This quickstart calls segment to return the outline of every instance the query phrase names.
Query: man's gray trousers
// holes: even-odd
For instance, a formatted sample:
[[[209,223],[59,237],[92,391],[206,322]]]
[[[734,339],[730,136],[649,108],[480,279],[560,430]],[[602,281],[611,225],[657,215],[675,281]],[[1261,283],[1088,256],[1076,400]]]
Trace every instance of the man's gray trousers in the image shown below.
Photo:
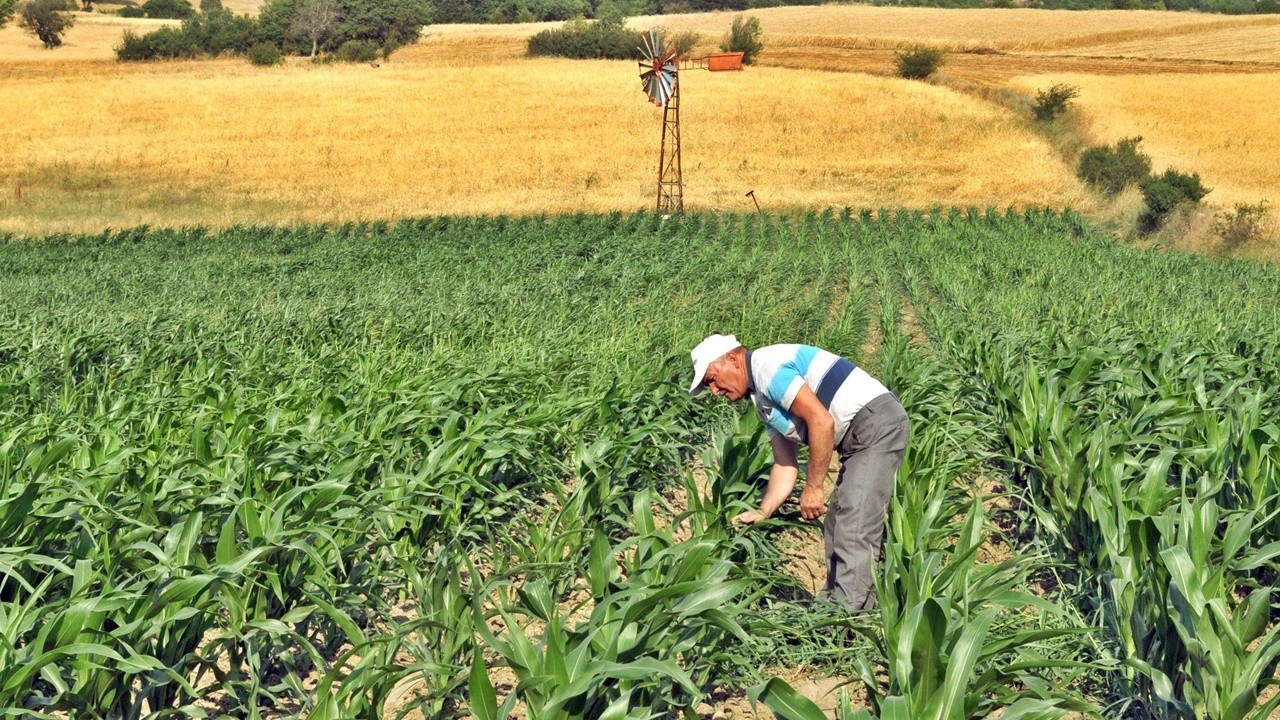
[[[887,509],[893,492],[896,473],[902,461],[908,439],[909,425],[907,414],[897,399],[889,392],[872,400],[856,414],[836,447],[841,459],[840,473],[827,513],[824,528],[824,543],[828,570],[825,595],[854,609],[871,609],[877,605],[872,569],[881,547]]]

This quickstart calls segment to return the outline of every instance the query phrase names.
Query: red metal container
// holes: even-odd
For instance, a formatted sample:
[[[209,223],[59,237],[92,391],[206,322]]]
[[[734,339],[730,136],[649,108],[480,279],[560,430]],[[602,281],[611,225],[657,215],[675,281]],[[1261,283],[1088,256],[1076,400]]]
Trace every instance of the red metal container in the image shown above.
[[[743,69],[743,63],[742,61],[744,53],[740,52],[734,52],[730,53],[721,53],[709,55],[707,59],[707,66],[709,71],[726,71],[735,70],[739,71]]]

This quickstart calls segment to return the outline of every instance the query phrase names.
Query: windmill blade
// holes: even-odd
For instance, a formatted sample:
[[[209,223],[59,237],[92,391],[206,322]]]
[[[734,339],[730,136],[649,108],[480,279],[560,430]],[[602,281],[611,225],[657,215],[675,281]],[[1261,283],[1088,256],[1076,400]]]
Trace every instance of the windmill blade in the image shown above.
[[[639,63],[640,73],[639,77],[643,88],[652,103],[658,106],[665,106],[673,95],[678,71],[675,49],[664,49],[661,35],[657,29],[653,29],[642,36],[643,48],[636,48],[645,59]]]
[[[649,92],[650,99],[657,105],[664,106],[670,97],[670,90],[663,80],[661,76],[656,75],[651,83],[651,88]]]
[[[650,33],[642,36],[642,40],[644,45],[644,49],[639,49],[647,62],[652,63],[657,59],[659,54],[658,50],[657,39],[655,36],[655,32],[651,30]]]

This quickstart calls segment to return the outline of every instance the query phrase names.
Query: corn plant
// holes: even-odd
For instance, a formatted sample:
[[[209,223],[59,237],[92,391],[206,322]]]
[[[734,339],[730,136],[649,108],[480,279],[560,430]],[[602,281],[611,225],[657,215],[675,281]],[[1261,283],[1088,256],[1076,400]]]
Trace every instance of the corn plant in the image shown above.
[[[501,662],[526,673],[511,699],[546,716],[684,713],[711,684],[760,684],[760,701],[787,695],[760,670],[775,660],[841,674],[874,680],[870,706],[841,713],[1056,716],[1088,688],[1111,716],[1259,717],[1274,668],[1274,543],[1279,542],[1280,350],[1274,266],[1129,247],[1096,232],[1073,211],[977,209],[852,210],[740,216],[699,212],[665,220],[650,213],[537,217],[437,217],[290,227],[136,229],[0,244],[0,708],[10,716],[196,717],[215,695],[236,716],[378,717],[397,682],[422,682],[424,711],[502,715],[486,671]],[[745,531],[727,520],[752,503],[769,461],[767,444],[736,408],[686,396],[687,348],[710,331],[734,331],[754,346],[802,340],[843,353],[881,378],[912,412],[912,438],[889,521],[881,612],[851,620],[807,606],[784,571],[778,537],[817,532],[785,514]],[[1017,563],[980,562],[973,545],[1000,532]],[[1002,509],[975,508],[978,478],[1006,487]],[[666,503],[677,485],[688,505]],[[390,610],[410,601],[413,618]]]

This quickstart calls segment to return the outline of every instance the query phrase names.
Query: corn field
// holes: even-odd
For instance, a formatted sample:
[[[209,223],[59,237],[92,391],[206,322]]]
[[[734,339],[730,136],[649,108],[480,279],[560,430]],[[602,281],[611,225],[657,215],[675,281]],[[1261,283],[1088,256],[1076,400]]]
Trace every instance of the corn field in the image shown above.
[[[616,719],[708,716],[716,696],[744,696],[788,720],[825,716],[780,676],[797,667],[844,679],[834,710],[840,718],[1267,718],[1280,701],[1272,686],[1280,658],[1280,606],[1273,590],[1280,554],[1280,272],[1268,265],[1138,249],[1104,239],[1073,213],[971,211],[660,217],[651,214],[429,219],[329,226],[154,230],[0,241],[0,712],[19,718],[447,718]],[[708,332],[733,332],[752,345],[810,341],[869,367],[904,401],[913,433],[891,505],[874,613],[849,616],[809,601],[801,579],[786,571],[788,538],[822,539],[791,504],[773,520],[745,529],[728,520],[756,502],[770,463],[767,441],[747,409],[687,396],[688,350]]]

